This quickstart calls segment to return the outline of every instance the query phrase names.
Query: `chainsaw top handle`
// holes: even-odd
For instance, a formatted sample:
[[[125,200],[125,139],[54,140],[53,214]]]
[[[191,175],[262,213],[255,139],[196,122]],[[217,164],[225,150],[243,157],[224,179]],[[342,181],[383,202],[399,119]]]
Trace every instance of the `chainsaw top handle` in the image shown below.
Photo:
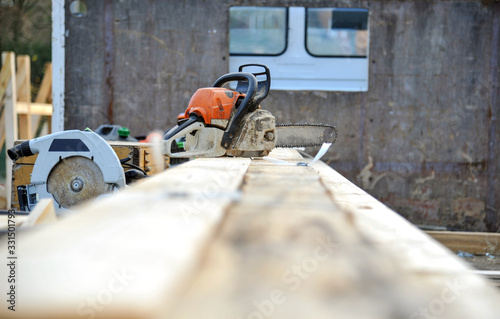
[[[230,73],[222,76],[214,83],[213,87],[221,87],[228,82],[237,81],[240,87],[240,83],[247,82],[247,87],[246,92],[241,92],[246,94],[243,100],[236,110],[232,111],[237,113],[233,116],[232,116],[226,130],[223,135],[221,142],[221,146],[226,149],[230,146],[244,116],[250,111],[258,106],[254,103],[261,100],[256,99],[258,84],[256,77],[252,73],[239,72],[235,73]]]
[[[260,72],[250,72],[258,79],[258,83],[256,95],[252,103],[255,107],[249,111],[254,111],[258,107],[262,100],[266,98],[269,92],[271,83],[270,70],[266,65],[260,64],[245,64],[240,66],[238,72],[242,72],[246,68],[259,68],[263,70]],[[235,90],[240,92],[246,90],[245,86],[247,82],[239,82]],[[256,77],[265,75],[265,79],[261,81]]]

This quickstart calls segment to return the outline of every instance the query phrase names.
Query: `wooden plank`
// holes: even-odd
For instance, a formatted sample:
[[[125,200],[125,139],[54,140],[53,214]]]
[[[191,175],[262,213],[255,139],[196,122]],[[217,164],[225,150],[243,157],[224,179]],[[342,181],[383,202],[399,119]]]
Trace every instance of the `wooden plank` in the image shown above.
[[[6,190],[5,185],[1,185],[0,183],[0,208],[2,209],[6,209],[7,207],[6,202],[7,204],[7,199],[6,199],[8,195],[6,192]]]
[[[481,275],[486,276],[493,279],[500,279],[500,271],[484,270],[473,270],[472,272],[476,274],[477,274]]]
[[[51,95],[52,79],[52,63],[47,63],[43,77],[40,85],[39,90],[35,99],[36,104],[37,103],[44,103],[48,102],[51,98],[50,93]]]
[[[44,73],[37,95],[35,99],[35,103],[43,103],[52,102],[52,95],[51,97],[52,89],[52,63],[47,63],[45,69]],[[33,129],[34,132],[38,132],[39,129],[41,129],[40,126],[43,125],[43,116],[48,116],[48,120],[44,122],[47,123],[47,130],[43,132],[50,135],[51,131],[50,126],[51,121],[52,111],[52,104],[51,104],[50,114],[36,115],[33,118],[33,122],[37,124]],[[33,112],[33,106],[32,109]]]
[[[8,219],[8,214],[1,214],[0,217],[0,231],[3,232],[7,232],[8,230],[8,223],[9,217]],[[20,215],[16,214],[15,217],[14,221],[16,226],[16,228],[21,226],[25,220],[26,221],[28,218],[28,216],[24,215]]]
[[[500,287],[500,271],[496,271],[480,270],[473,270],[472,273],[488,278],[490,282],[493,286]]]
[[[11,203],[10,207],[13,209],[19,210],[20,208],[18,196],[17,187],[21,185],[26,185],[30,184],[31,178],[31,174],[33,170],[33,165],[19,165],[18,163],[14,163],[12,171],[13,177],[12,181],[11,192],[6,194],[7,197],[11,199]],[[36,155],[31,157],[38,156]]]
[[[16,315],[25,318],[45,316],[52,318],[80,318],[94,314],[101,318],[152,318],[154,313],[163,308],[165,301],[178,294],[177,288],[180,282],[188,281],[193,270],[200,264],[206,246],[222,221],[227,206],[239,197],[238,189],[243,181],[243,176],[250,163],[250,159],[233,159],[229,162],[225,159],[199,159],[154,176],[135,186],[93,203],[51,225],[32,232],[24,232],[17,237],[16,247],[19,254]],[[10,314],[4,297],[0,302],[0,318]],[[5,260],[7,250],[5,238],[0,238],[0,256]],[[0,277],[6,278],[6,267],[0,267]],[[98,310],[93,308],[93,301],[98,303]],[[0,291],[4,292],[6,285],[0,285]]]
[[[8,85],[11,77],[11,67],[10,63],[3,63],[3,60],[2,63],[2,67],[0,71],[0,106],[1,108],[1,103],[3,100]],[[0,115],[0,145],[3,145],[5,141],[5,127],[3,123],[4,123],[4,111],[2,111]]]
[[[42,198],[37,204],[33,210],[28,216],[28,218],[22,223],[22,227],[30,227],[36,225],[48,223],[52,223],[57,221],[53,200],[48,198]]]
[[[2,67],[0,73],[0,101],[2,101],[11,77],[11,72],[12,72],[10,63],[4,63],[2,59]]]
[[[306,317],[362,319],[377,318],[419,318],[423,310],[440,319],[496,318],[500,310],[500,295],[485,279],[471,272],[471,268],[438,243],[321,162],[310,167],[280,165],[260,159],[219,158],[194,160],[155,176],[131,188],[95,202],[51,226],[19,236],[18,250],[24,252],[19,266],[18,307],[20,317],[76,318],[80,316],[106,318],[302,318]],[[291,162],[303,160],[296,151],[276,150],[270,156]],[[0,316],[6,314],[6,303],[0,299]],[[0,241],[0,259],[6,250],[5,241]],[[0,267],[0,277],[5,276],[5,270]]]
[[[16,81],[17,85],[17,102],[25,102],[26,111],[22,113],[18,112],[19,122],[19,139],[30,139],[34,136],[32,134],[32,130],[31,105],[31,86],[30,57],[26,55],[20,55],[16,57],[17,65]]]
[[[26,55],[18,55],[16,58],[16,88],[18,101],[22,101],[26,102],[31,99],[30,84],[30,57]]]
[[[483,255],[487,253],[494,254],[500,254],[500,233],[468,232],[438,231],[427,231],[426,233],[451,250],[456,253],[459,250],[477,255]]]
[[[471,267],[458,258],[448,250],[435,241],[430,239],[427,235],[405,219],[355,185],[324,163],[318,162],[314,166],[322,176],[322,181],[329,190],[335,203],[345,210],[353,213],[359,230],[371,241],[379,246],[383,246],[397,255],[402,266],[416,272],[440,273],[448,273],[461,272]]]
[[[452,319],[476,317],[496,319],[499,308],[500,295],[481,278],[470,273],[470,268],[437,243],[383,205],[322,163],[309,167],[279,166],[254,159],[245,177],[242,199],[229,209],[226,222],[209,250],[203,267],[165,316],[177,318],[299,318],[307,317],[324,318],[419,318],[421,309],[433,313],[436,299],[447,309],[438,309],[440,319]],[[452,302],[439,299],[450,295],[449,285],[460,283]],[[281,154],[272,151],[271,156],[283,159],[284,151],[280,150]]]
[[[17,110],[18,114],[28,114],[30,111],[32,115],[37,114],[35,115],[51,116],[53,111],[52,104],[44,103],[34,103],[18,102],[17,105]],[[23,139],[25,138],[20,138]]]
[[[6,91],[6,95],[4,109],[4,122],[3,122],[5,129],[5,142],[6,148],[12,147],[18,135],[17,124],[17,115],[15,105],[17,98],[16,86],[15,61],[15,54],[12,52],[2,52],[2,61],[4,65],[9,64],[10,71],[12,70],[9,82]],[[11,194],[12,167],[12,160],[6,155],[6,194]],[[9,196],[7,196],[7,207],[11,206],[11,200]]]
[[[3,110],[0,114],[0,147],[3,147],[5,140],[5,127],[4,122],[5,122],[4,118],[5,116]]]

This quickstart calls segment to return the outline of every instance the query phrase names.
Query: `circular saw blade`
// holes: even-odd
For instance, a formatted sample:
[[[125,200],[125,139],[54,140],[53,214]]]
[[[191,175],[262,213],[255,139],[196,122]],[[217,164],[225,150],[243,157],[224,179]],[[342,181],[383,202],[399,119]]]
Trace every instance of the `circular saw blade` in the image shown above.
[[[79,156],[75,156],[62,159],[52,168],[47,180],[47,191],[52,194],[55,200],[61,207],[68,208],[88,200],[94,198],[108,191],[108,185],[104,182],[104,178],[102,172],[97,164],[90,159]]]

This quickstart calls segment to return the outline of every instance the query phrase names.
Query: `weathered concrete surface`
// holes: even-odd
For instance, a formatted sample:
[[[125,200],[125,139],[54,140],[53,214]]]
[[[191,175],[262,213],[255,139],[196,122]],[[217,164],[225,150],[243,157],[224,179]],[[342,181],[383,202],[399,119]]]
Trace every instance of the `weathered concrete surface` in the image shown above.
[[[499,36],[494,37],[495,28],[499,29],[499,3],[484,5],[479,2],[448,1],[444,2],[372,2],[360,4],[370,10],[370,73],[369,92],[364,93],[306,92],[272,92],[267,101],[270,110],[278,117],[277,121],[319,121],[335,123],[338,127],[340,136],[334,150],[327,155],[331,165],[372,194],[415,223],[441,225],[461,229],[498,231],[499,187],[498,155],[491,160],[491,153],[498,154],[499,133],[493,120],[499,113],[498,98],[500,83],[491,79],[499,72],[498,58]],[[489,212],[490,221],[485,220]]]
[[[336,124],[339,130],[339,139],[333,150],[328,153],[326,161],[344,175],[412,221],[421,224],[441,225],[462,229],[498,231],[500,200],[498,141],[499,90],[500,1],[301,1],[279,0],[271,2],[273,6],[363,7],[370,10],[370,48],[369,91],[364,93],[272,91],[262,106],[275,114],[277,122],[326,122]],[[88,14],[79,20],[67,13],[66,68],[66,129],[94,127],[109,121],[128,126],[134,134],[143,134],[154,129],[164,130],[174,125],[176,115],[184,110],[192,94],[198,87],[209,86],[218,76],[228,71],[228,18],[230,5],[271,5],[268,1],[219,0],[215,1],[107,1],[87,0]]]
[[[218,75],[227,72],[228,47],[226,22],[229,10],[224,4],[220,10],[216,1],[208,1],[201,3],[197,1],[115,1],[87,0],[88,13],[84,18],[72,17],[67,8],[66,22],[69,35],[66,41],[66,105],[65,128],[97,128],[100,124],[112,122],[128,126],[133,134],[143,134],[155,129],[165,130],[175,123],[176,115],[185,109],[190,97],[198,87],[210,86]],[[110,73],[105,72],[111,64]],[[105,56],[108,50],[112,56]]]

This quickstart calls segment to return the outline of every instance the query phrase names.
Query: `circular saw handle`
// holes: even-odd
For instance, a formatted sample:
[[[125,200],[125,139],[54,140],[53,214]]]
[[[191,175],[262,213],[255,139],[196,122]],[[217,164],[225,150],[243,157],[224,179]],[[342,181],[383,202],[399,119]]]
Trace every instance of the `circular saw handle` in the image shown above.
[[[230,146],[244,116],[253,108],[255,101],[255,96],[257,92],[258,83],[256,78],[252,73],[239,72],[237,73],[230,73],[222,76],[214,83],[213,87],[221,87],[225,84],[234,81],[238,81],[238,83],[247,82],[248,86],[245,93],[245,97],[235,112],[233,109],[233,115],[231,117],[226,130],[223,135],[221,142],[221,146],[226,149]]]

